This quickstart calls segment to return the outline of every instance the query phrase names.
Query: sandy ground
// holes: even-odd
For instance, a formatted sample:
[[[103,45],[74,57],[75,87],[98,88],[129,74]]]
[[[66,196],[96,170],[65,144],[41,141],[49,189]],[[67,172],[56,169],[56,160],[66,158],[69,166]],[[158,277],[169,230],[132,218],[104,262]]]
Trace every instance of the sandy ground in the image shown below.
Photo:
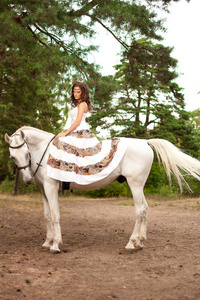
[[[89,200],[82,200],[70,195],[60,200],[61,222],[63,241],[60,254],[52,254],[41,247],[45,237],[46,230],[43,215],[43,206],[40,196],[19,196],[15,197],[0,194],[0,299],[10,300],[15,299],[39,299],[99,300],[118,299],[125,300],[144,299],[148,300],[153,299],[200,299],[200,208],[199,199],[176,199],[168,200],[148,199],[149,206],[148,238],[142,251],[126,252],[124,248],[131,234],[135,220],[134,207],[129,199]]]

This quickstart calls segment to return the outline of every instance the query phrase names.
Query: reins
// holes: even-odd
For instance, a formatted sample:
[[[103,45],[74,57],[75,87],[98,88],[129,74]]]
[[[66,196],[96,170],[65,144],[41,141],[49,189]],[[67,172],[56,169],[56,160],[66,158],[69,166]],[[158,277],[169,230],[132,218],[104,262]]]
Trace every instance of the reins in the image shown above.
[[[34,178],[40,166],[41,167],[42,167],[41,163],[43,159],[50,144],[54,139],[57,135],[54,135],[52,139],[51,139],[47,145],[45,150],[38,164],[37,162],[36,165],[37,163],[37,167],[32,177],[33,178]]]
[[[37,167],[32,176],[32,178],[34,178],[38,171],[39,167],[43,167],[42,166],[41,164],[44,157],[50,144],[54,139],[57,135],[54,135],[49,142],[46,147],[45,151],[44,151],[42,156],[38,164],[37,162],[36,165],[37,163]],[[16,166],[18,170],[26,169],[28,166],[30,169],[31,165],[31,155],[29,151],[29,162],[26,166],[18,167],[14,161],[13,161]],[[9,144],[9,147],[13,149],[17,149],[21,148],[24,144],[26,144],[28,148],[28,145],[25,139],[24,139],[23,143],[17,146],[10,146]],[[20,135],[15,133],[15,134],[12,135],[12,136],[16,135]]]

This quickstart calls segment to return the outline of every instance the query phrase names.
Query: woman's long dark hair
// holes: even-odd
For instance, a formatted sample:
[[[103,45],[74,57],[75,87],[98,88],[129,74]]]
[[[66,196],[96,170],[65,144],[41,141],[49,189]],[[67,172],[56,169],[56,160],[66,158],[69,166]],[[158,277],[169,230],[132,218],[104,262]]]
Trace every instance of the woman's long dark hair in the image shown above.
[[[71,98],[71,104],[72,108],[76,107],[78,103],[79,102],[75,99],[73,94],[74,90],[75,87],[79,87],[81,90],[81,102],[86,102],[86,103],[88,106],[88,110],[91,111],[92,109],[92,103],[89,93],[89,89],[86,83],[77,81],[77,82],[74,83],[72,87]]]

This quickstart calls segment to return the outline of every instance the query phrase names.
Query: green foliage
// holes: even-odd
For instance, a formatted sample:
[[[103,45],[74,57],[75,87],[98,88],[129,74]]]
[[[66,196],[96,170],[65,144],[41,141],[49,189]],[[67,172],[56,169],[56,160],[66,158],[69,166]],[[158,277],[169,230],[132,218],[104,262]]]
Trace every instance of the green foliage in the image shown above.
[[[7,131],[11,133],[19,127],[25,124],[40,127],[47,130],[51,130],[59,127],[59,120],[61,119],[57,105],[59,93],[56,90],[57,84],[61,81],[61,77],[59,73],[63,68],[62,58],[54,47],[45,48],[38,44],[29,32],[24,30],[24,27],[19,25],[6,11],[0,15],[0,21],[3,25],[3,29],[1,33],[1,50],[0,83],[0,91],[1,97],[0,104],[3,110],[3,115],[0,124],[0,133]],[[54,60],[48,59],[53,56]],[[14,119],[14,123],[9,121]]]
[[[157,7],[160,8],[161,4],[163,8],[166,9],[168,8],[169,4],[171,4],[173,2],[178,2],[182,0],[164,0],[160,1],[156,0],[147,0],[147,4],[148,3]],[[186,2],[190,2],[192,0],[185,0]]]
[[[97,190],[87,191],[73,191],[74,194],[80,195],[82,194],[88,197],[96,198],[123,197],[130,197],[132,196],[130,190],[128,186],[125,182],[121,184],[116,181],[103,188]],[[38,192],[40,191],[39,187],[35,184],[27,185],[24,184],[21,175],[19,181],[18,194],[26,194],[31,193]],[[0,185],[0,192],[7,193],[11,194],[13,191],[14,183],[14,179],[10,180],[7,176],[2,183]]]
[[[162,138],[167,140],[171,142],[188,154],[199,159],[200,141],[198,132],[194,129],[193,125],[188,122],[189,117],[189,113],[183,110],[179,110],[179,117],[175,116],[168,110],[163,108],[157,111],[156,114],[159,120],[158,124],[154,129],[149,132],[150,136],[154,138]]]
[[[0,185],[0,191],[3,192],[10,194],[12,193],[14,184],[14,180],[11,181],[7,176],[2,183]]]
[[[195,156],[200,157],[199,143],[200,137],[194,130],[193,125],[184,111],[184,100],[181,89],[174,81],[178,75],[175,70],[178,62],[171,57],[172,49],[155,42],[163,40],[157,30],[163,30],[163,25],[152,10],[153,6],[158,1],[152,0],[145,1],[151,6],[150,10],[144,5],[139,5],[136,1],[116,0],[89,1],[75,0],[69,1],[47,0],[43,1],[37,0],[0,0],[0,21],[1,25],[0,36],[0,108],[1,112],[0,125],[0,172],[1,188],[9,190],[14,176],[13,166],[8,158],[9,154],[7,145],[2,138],[6,131],[9,135],[22,125],[28,125],[56,133],[62,129],[65,122],[68,109],[67,105],[72,81],[81,77],[88,83],[94,100],[94,111],[89,121],[93,130],[97,133],[99,128],[111,130],[111,135],[121,135],[129,137],[159,137],[166,138]],[[111,76],[101,76],[98,66],[88,62],[88,55],[98,47],[91,45],[90,39],[95,37],[95,27],[97,23],[111,33],[123,47],[121,64],[115,67],[117,71],[115,79]],[[146,188],[153,191],[168,193],[167,180],[156,164],[147,182]],[[94,192],[88,192],[88,196],[93,195],[100,197],[126,196],[131,194],[126,183],[120,184],[115,182],[105,188]],[[26,187],[20,182],[20,192],[24,193],[36,187],[32,186]],[[166,7],[173,0],[164,0],[160,2]],[[148,128],[153,124],[153,130]],[[114,119],[113,126],[110,121]]]
[[[30,185],[25,185],[25,183],[23,181],[21,175],[19,178],[18,194],[26,194],[30,193],[39,192],[40,190],[40,188],[34,183]],[[2,183],[0,185],[0,192],[11,194],[12,194],[14,185],[14,179],[12,180],[7,177],[6,177]]]
[[[101,76],[100,74],[96,74],[96,76],[95,76],[88,81],[88,85],[91,86],[91,91],[93,102],[93,111],[92,115],[88,118],[88,122],[91,126],[91,128],[94,132],[98,133],[96,128],[107,129],[110,127],[110,119],[116,112],[113,106],[113,97],[115,93],[118,88],[116,83],[114,80],[113,76]]]
[[[125,182],[121,184],[116,181],[103,188],[97,190],[87,191],[86,195],[89,197],[96,198],[100,198],[117,197],[131,197],[131,193],[129,188],[127,184]]]
[[[92,128],[99,126],[107,126],[105,120],[112,111],[111,98],[115,87],[111,76],[103,79],[98,72],[98,67],[88,61],[87,55],[98,48],[87,41],[95,36],[95,24],[98,23],[109,31],[122,45],[126,46],[126,34],[128,30],[131,36],[136,32],[143,36],[154,38],[159,38],[156,31],[160,22],[156,20],[155,15],[149,12],[145,6],[138,5],[134,2],[106,0],[100,1],[95,0],[91,1],[65,1],[51,0],[43,1],[35,0],[31,1],[25,0],[0,0],[0,21],[1,25],[0,36],[0,108],[2,112],[0,122],[0,139],[2,140],[5,133],[11,134],[19,127],[25,125],[35,126],[41,129],[55,133],[61,131],[66,119],[62,112],[67,113],[67,103],[69,96],[69,88],[73,79],[81,77],[90,82],[94,90],[94,105],[95,109],[94,116],[91,120]],[[8,167],[5,163],[9,155],[6,155],[2,169],[2,178],[6,177]],[[6,144],[2,141],[2,147],[6,149]],[[108,102],[104,105],[103,99]]]
[[[164,197],[165,196],[170,196],[175,195],[180,193],[179,187],[176,180],[173,180],[173,176],[171,186],[170,185],[168,178],[164,169],[162,165],[159,165],[159,164],[156,158],[155,157],[151,170],[150,174],[146,183],[144,191],[145,191],[145,194],[156,194]]]
[[[122,135],[126,137],[144,137],[148,135],[148,131],[150,126],[164,123],[167,118],[175,113],[177,113],[184,108],[184,98],[180,87],[172,81],[178,77],[178,75],[175,70],[177,64],[177,60],[171,57],[172,48],[163,46],[162,44],[157,44],[145,38],[133,40],[130,48],[122,53],[121,64],[115,66],[117,73],[116,71],[115,77],[119,84],[122,96],[120,97],[116,106],[117,113],[113,124],[119,126],[118,130],[112,132],[112,135]]]
[[[163,166],[158,164],[157,158],[155,158],[152,166],[151,171],[145,186],[144,191],[146,195],[151,195],[156,194],[164,197],[167,196],[172,196],[179,195],[180,193],[180,189],[178,185],[177,181],[172,175],[172,181],[170,186],[170,184],[167,176]],[[200,192],[200,182],[191,176],[185,176],[185,179],[189,185],[192,191],[192,195],[198,196]],[[188,195],[191,193],[184,185],[183,188],[183,194]]]

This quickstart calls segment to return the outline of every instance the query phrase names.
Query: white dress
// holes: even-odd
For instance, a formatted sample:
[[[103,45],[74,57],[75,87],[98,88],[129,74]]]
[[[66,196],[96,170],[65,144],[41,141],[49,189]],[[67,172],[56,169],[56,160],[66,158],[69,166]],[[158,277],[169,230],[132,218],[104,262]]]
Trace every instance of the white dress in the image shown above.
[[[117,167],[123,156],[128,146],[128,139],[124,138],[114,138],[107,140],[99,141],[94,134],[93,134],[85,120],[89,113],[84,113],[82,119],[81,124],[72,132],[66,136],[54,139],[50,146],[50,152],[47,167],[47,175],[54,179],[65,182],[75,182],[81,185],[86,185],[101,180],[106,177]],[[76,120],[78,112],[78,108],[76,107],[70,111],[71,119],[71,124]]]

